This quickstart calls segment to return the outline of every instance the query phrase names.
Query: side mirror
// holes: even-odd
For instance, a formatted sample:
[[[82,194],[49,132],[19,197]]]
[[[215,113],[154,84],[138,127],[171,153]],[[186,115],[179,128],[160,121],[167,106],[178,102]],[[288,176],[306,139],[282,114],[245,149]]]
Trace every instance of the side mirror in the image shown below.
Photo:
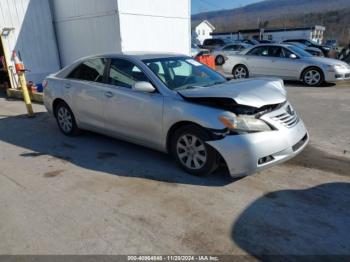
[[[148,82],[144,81],[140,81],[142,82],[137,82],[133,85],[132,90],[139,92],[150,93],[152,93],[156,91],[156,90],[152,84]]]
[[[298,57],[294,54],[292,54],[288,57],[292,59],[297,59]]]

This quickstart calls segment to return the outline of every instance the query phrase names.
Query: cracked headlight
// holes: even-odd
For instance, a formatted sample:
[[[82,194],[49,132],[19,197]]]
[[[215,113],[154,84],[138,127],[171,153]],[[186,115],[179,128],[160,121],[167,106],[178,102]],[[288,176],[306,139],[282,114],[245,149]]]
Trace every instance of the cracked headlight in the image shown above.
[[[223,115],[219,117],[220,122],[230,130],[232,131],[239,132],[259,132],[270,131],[272,130],[270,126],[265,122],[254,117],[246,116],[238,116],[231,114],[233,115]]]

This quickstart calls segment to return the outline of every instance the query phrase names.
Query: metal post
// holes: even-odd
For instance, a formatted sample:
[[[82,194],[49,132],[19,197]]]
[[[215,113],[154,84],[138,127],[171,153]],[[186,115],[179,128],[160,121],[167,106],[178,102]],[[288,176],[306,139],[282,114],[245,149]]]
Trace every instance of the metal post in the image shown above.
[[[23,96],[24,101],[27,109],[28,115],[29,117],[33,117],[35,116],[34,113],[32,106],[30,95],[27,87],[27,83],[26,81],[25,74],[23,71],[18,73],[19,82],[22,90]]]
[[[27,82],[25,76],[25,70],[24,66],[22,62],[18,57],[16,51],[13,51],[13,58],[15,65],[16,70],[18,77],[20,86],[21,86],[23,97],[27,109],[28,115],[28,117],[33,117],[35,116],[34,113],[32,106],[30,95],[27,86]]]

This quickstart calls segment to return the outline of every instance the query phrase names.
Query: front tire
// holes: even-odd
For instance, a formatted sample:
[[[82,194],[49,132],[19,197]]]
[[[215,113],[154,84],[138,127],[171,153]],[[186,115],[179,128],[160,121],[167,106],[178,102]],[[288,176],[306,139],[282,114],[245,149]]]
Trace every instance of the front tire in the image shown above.
[[[238,65],[234,67],[232,72],[234,79],[242,79],[249,78],[249,72],[247,67],[243,65]]]
[[[65,103],[61,102],[56,106],[55,110],[55,114],[57,122],[58,125],[63,134],[67,136],[74,136],[78,135],[82,132],[81,131],[78,127],[73,113],[69,106]]]
[[[320,69],[316,68],[308,68],[303,72],[302,79],[304,84],[308,86],[315,87],[322,85],[324,82],[324,78],[323,73]]]
[[[217,169],[218,165],[218,155],[216,151],[205,142],[210,140],[210,136],[207,131],[200,127],[195,125],[186,125],[175,132],[171,140],[171,151],[174,158],[180,167],[190,174],[197,176],[201,176],[208,175],[212,173]]]

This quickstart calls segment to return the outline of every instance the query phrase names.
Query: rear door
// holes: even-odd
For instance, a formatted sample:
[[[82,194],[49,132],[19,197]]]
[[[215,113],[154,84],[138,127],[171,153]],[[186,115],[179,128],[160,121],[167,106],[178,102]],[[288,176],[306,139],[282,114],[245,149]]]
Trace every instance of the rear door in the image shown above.
[[[104,74],[107,64],[107,60],[103,58],[95,58],[84,62],[81,64],[69,74],[63,86],[64,92],[69,97],[66,101],[70,101],[70,105],[77,119],[79,126],[88,129],[98,130],[104,127],[104,122],[102,110],[103,100]]]
[[[105,126],[110,134],[145,145],[160,147],[162,141],[160,139],[162,134],[163,112],[163,104],[164,102],[163,95],[157,92],[153,93],[143,93],[132,90],[132,86],[137,82],[142,81],[146,81],[151,82],[144,72],[135,64],[128,60],[120,58],[116,58],[111,60],[107,75],[107,84],[104,92],[103,103],[102,107],[104,112]]]

